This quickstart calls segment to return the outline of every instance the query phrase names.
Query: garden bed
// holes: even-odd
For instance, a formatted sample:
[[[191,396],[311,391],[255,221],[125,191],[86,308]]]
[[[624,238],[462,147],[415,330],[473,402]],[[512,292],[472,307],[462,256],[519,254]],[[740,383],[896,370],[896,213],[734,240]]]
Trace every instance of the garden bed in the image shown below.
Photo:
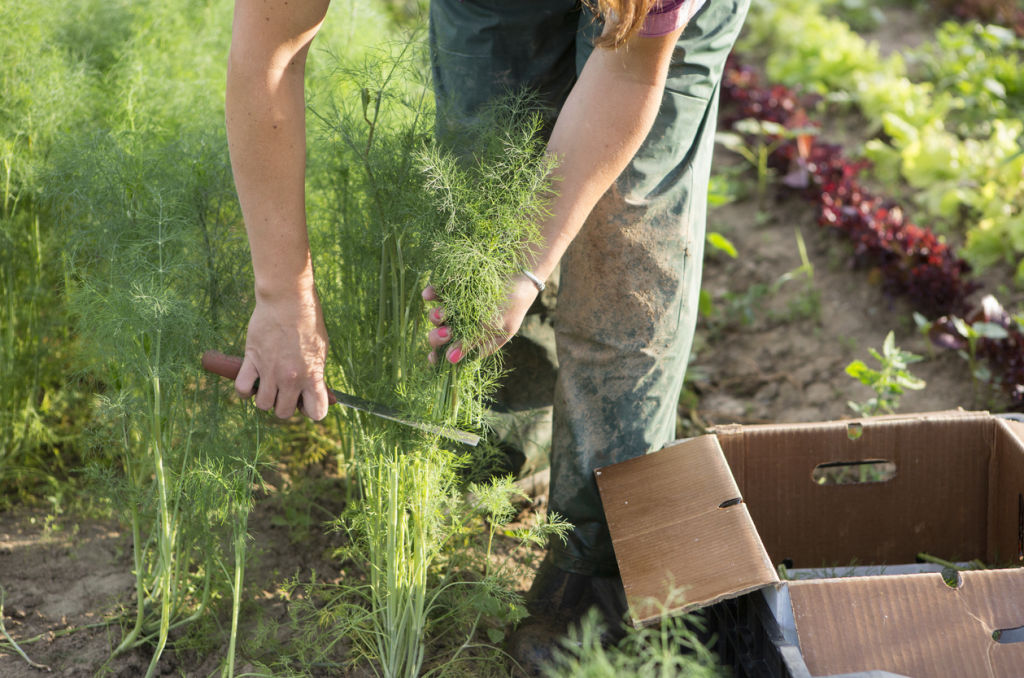
[[[813,213],[799,197],[777,196],[766,204],[767,217],[757,223],[749,200],[713,210],[709,227],[727,234],[742,254],[738,260],[713,255],[705,266],[705,287],[716,294],[748,292],[753,285],[768,284],[802,264],[795,245],[794,227],[804,234],[808,255],[815,267],[813,285],[820,293],[820,314],[806,318],[789,312],[807,291],[796,281],[783,285],[770,300],[755,300],[753,322],[719,329],[704,328],[690,378],[699,400],[679,413],[692,424],[824,421],[852,415],[845,401],[864,399],[870,392],[842,371],[853,358],[866,357],[864,346],[880,346],[888,329],[897,329],[900,345],[928,356],[928,341],[911,328],[905,301],[889,298],[862,273],[846,267],[842,243],[816,225]],[[18,639],[92,624],[131,600],[132,583],[129,536],[113,522],[77,521],[68,516],[57,517],[48,531],[46,511],[18,510],[0,514],[0,582],[9,594],[3,617],[9,631]],[[328,511],[289,504],[281,496],[263,495],[250,519],[254,556],[246,576],[249,603],[243,608],[243,637],[251,638],[260,624],[287,622],[289,602],[281,586],[289,577],[307,580],[314,570],[329,579],[340,576],[329,551],[340,545],[338,534],[323,536],[319,523],[329,519]],[[901,412],[986,408],[985,398],[974,392],[966,363],[954,354],[941,352],[914,366],[914,373],[929,382],[924,390],[906,394]],[[122,631],[117,627],[86,629],[23,646],[33,661],[52,666],[59,675],[90,676],[103,666]],[[214,671],[224,649],[216,646],[201,654],[189,649],[168,652],[163,675],[206,676]],[[341,486],[324,482],[307,485],[309,497],[338,514]],[[146,652],[116,659],[110,666],[113,676],[137,676],[146,669]],[[0,653],[0,674],[17,678],[41,675],[18,656]],[[526,574],[518,583],[525,592],[531,578]],[[719,168],[732,161],[723,150]]]
[[[910,369],[928,384],[923,390],[906,392],[899,403],[901,413],[958,409],[1002,411],[1013,406],[1004,393],[975,378],[970,365],[955,352],[937,349],[913,323],[914,300],[892,295],[878,269],[853,268],[850,245],[819,225],[819,209],[795,192],[773,184],[758,198],[750,171],[735,153],[718,147],[714,172],[732,177],[738,198],[711,211],[708,230],[725,236],[737,250],[737,258],[709,246],[703,277],[708,306],[701,320],[680,412],[679,435],[691,435],[714,425],[836,420],[853,414],[847,401],[864,402],[872,392],[844,372],[851,360],[869,360],[868,348],[880,348],[891,330],[899,347],[924,357]],[[107,663],[126,629],[103,622],[118,614],[128,628],[135,592],[130,528],[111,520],[94,518],[83,501],[54,496],[52,510],[22,506],[0,513],[0,583],[6,594],[2,622],[32,660],[66,676],[140,676],[146,671],[152,648],[135,648]],[[334,552],[348,543],[343,531],[325,531],[325,524],[344,513],[347,480],[329,458],[352,440],[334,441],[339,426],[325,429],[265,427],[264,439],[306,440],[312,449],[264,473],[270,488],[254,494],[255,506],[248,523],[249,549],[241,611],[238,674],[263,671],[257,663],[279,661],[288,642],[303,639],[291,620],[320,604],[305,593],[304,583],[363,583],[361,569]],[[231,596],[222,587],[208,614],[186,631],[171,631],[171,641],[159,664],[158,675],[206,676],[220,673],[231,615]],[[934,32],[912,10],[887,8],[891,20],[879,25],[877,36],[890,50],[925,40]],[[509,558],[520,566],[512,585],[520,592],[527,590],[539,548],[517,548],[499,536],[493,558]],[[854,147],[868,128],[862,120],[828,120],[821,139]],[[981,278],[987,291],[998,291],[1006,308],[1017,308],[1022,298],[1005,272],[994,269]],[[41,674],[6,646],[0,649],[0,675],[16,678]],[[225,190],[223,158],[208,149],[199,162],[211,176],[220,176]],[[508,529],[528,525],[544,505],[524,502]],[[503,631],[500,622],[475,631],[482,643],[500,644]],[[313,662],[303,667],[313,675],[338,675],[339,666]],[[220,321],[236,333],[244,319],[227,317],[238,309],[223,309]],[[72,369],[60,350],[61,366],[46,365],[51,377]],[[350,648],[342,640],[332,651],[332,660],[343,661]],[[208,212],[231,222],[230,208],[215,207]],[[339,187],[317,187],[322,198]],[[371,675],[365,664],[350,674]],[[75,428],[65,416],[60,431]],[[105,450],[109,464],[116,464],[114,453]],[[338,292],[329,286],[325,298]],[[349,340],[334,338],[336,347]]]

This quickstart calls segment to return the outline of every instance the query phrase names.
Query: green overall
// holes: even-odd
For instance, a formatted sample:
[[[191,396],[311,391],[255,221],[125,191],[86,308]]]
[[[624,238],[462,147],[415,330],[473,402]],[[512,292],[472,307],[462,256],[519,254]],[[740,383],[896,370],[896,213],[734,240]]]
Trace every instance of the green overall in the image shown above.
[[[655,451],[674,438],[677,405],[695,327],[705,233],[706,203],[717,113],[718,87],[726,60],[744,20],[750,0],[708,0],[680,36],[671,64],[663,100],[653,128],[633,160],[597,205],[562,260],[555,324],[559,368],[554,401],[549,508],[575,525],[567,544],[552,543],[551,555],[557,567],[586,575],[615,575],[617,568],[593,472],[596,468]],[[486,101],[526,85],[556,109],[561,106],[593,48],[592,40],[602,28],[590,12],[574,0],[432,0],[430,10],[430,46],[441,136],[459,129]]]

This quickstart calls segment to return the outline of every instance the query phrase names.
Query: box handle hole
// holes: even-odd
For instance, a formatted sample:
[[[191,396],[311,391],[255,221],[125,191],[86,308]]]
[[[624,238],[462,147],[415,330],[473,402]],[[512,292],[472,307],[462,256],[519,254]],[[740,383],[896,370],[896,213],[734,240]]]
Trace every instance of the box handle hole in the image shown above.
[[[943,567],[940,573],[945,584],[950,588],[956,589],[960,587],[962,581],[959,570],[951,567]]]
[[[1024,642],[1024,626],[1019,626],[1019,627],[1004,629],[998,629],[993,632],[992,636],[995,641],[1002,644],[1016,643],[1020,643]]]
[[[865,484],[891,481],[896,476],[896,466],[894,462],[878,459],[871,460],[829,462],[817,465],[812,472],[812,478],[815,483],[821,485],[836,485]]]

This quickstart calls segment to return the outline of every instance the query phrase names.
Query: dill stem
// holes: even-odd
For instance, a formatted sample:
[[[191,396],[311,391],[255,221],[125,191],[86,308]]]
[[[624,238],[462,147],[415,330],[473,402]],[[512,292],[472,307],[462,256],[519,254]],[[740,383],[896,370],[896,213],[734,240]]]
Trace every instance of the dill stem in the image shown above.
[[[153,344],[153,356],[150,365],[151,404],[150,419],[150,441],[149,448],[152,452],[158,496],[158,514],[159,526],[157,572],[157,593],[160,604],[160,621],[158,642],[146,673],[146,678],[152,678],[166,644],[170,625],[173,564],[173,536],[168,498],[167,476],[163,456],[162,398],[160,372],[162,361],[162,330],[157,327]],[[158,274],[161,284],[164,280],[163,237],[163,222],[159,221],[157,248],[158,256]]]
[[[144,619],[144,610],[146,593],[144,588],[142,568],[143,568],[141,549],[141,531],[139,523],[139,516],[137,507],[133,505],[131,512],[131,525],[133,541],[133,556],[135,572],[136,594],[136,620],[133,628],[122,640],[118,647],[113,651],[112,656],[117,656],[121,653],[133,647],[141,632]]]
[[[153,454],[154,468],[157,485],[160,536],[158,542],[158,596],[160,600],[160,621],[158,642],[147,671],[146,678],[151,678],[155,673],[158,662],[166,645],[170,622],[171,606],[171,577],[173,570],[173,558],[172,531],[168,501],[167,480],[162,451],[161,402],[161,390],[159,373],[161,342],[161,332],[157,330],[154,351],[155,358],[151,381],[153,398],[151,416],[151,441],[150,448]]]
[[[12,218],[14,211],[14,206],[16,202],[11,200],[12,192],[11,188],[12,180],[12,168],[11,155],[5,155],[3,162],[5,174],[3,205],[3,218]]]
[[[405,297],[405,267],[402,254],[401,236],[394,236],[394,257],[392,261],[392,301],[393,307],[392,311],[395,337],[395,373],[394,386],[399,385],[407,372],[405,363],[406,355],[406,326],[404,322],[402,301]]]
[[[379,273],[377,328],[375,345],[378,349],[383,345],[385,330],[386,306],[386,298],[385,293],[388,261],[387,242],[386,238],[381,244],[381,259]],[[376,372],[378,378],[383,377],[383,358],[379,350],[374,353],[377,367]]]
[[[233,597],[231,627],[225,668],[221,675],[227,678],[234,678],[234,669],[238,624],[240,613],[240,605],[245,566],[245,525],[247,521],[245,517],[241,517],[233,527],[235,532],[234,539],[235,560],[234,575],[232,586]]]

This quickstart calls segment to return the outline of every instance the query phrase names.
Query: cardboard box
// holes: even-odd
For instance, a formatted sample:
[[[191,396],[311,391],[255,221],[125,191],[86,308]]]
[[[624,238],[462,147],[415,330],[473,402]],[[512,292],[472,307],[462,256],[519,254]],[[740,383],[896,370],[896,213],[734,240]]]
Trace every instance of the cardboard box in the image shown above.
[[[765,588],[783,629],[790,614],[799,650],[813,677],[876,670],[919,678],[1024,677],[1024,424],[980,412],[954,411],[809,424],[719,427],[713,434],[673,444],[661,451],[595,471],[633,621],[638,625],[656,622],[664,611],[683,612]],[[783,561],[790,567],[831,568],[914,563],[920,551],[952,562],[979,559],[997,569],[962,572],[952,588],[939,573],[891,574],[782,582],[776,568]],[[822,483],[816,474],[837,464],[883,467],[895,468],[889,479],[841,485]]]

